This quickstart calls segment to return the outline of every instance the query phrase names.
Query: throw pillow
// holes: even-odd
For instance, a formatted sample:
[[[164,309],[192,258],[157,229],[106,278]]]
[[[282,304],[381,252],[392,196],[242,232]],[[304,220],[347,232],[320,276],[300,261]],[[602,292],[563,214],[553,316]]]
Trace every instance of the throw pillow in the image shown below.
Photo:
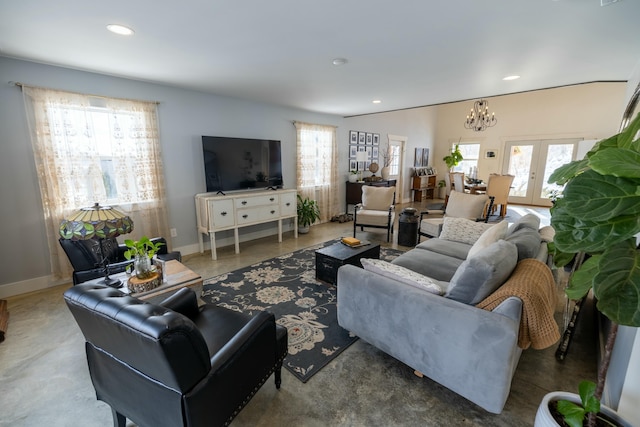
[[[518,261],[529,258],[535,258],[540,250],[540,245],[542,241],[542,237],[538,231],[527,228],[521,228],[505,237],[505,240],[515,244],[518,251]]]
[[[502,285],[511,274],[517,263],[517,249],[515,244],[503,240],[499,240],[488,247],[481,253],[470,259],[465,260],[457,269],[449,284],[445,297],[467,304],[475,305],[491,294]]]
[[[505,237],[508,227],[508,222],[503,220],[499,223],[487,229],[478,239],[473,245],[469,251],[467,255],[467,259],[471,258],[482,252],[485,249],[492,244]]]
[[[441,295],[445,292],[436,280],[413,271],[399,265],[392,264],[384,260],[364,258],[360,260],[364,269],[418,288],[437,295]]]
[[[442,230],[439,236],[440,239],[465,243],[473,245],[487,229],[494,225],[480,222],[476,222],[472,220],[464,218],[446,217],[445,216]]]
[[[530,213],[523,216],[514,222],[509,228],[506,235],[509,235],[520,229],[524,228],[528,228],[532,229],[536,231],[539,229],[540,223],[540,218],[536,215]]]

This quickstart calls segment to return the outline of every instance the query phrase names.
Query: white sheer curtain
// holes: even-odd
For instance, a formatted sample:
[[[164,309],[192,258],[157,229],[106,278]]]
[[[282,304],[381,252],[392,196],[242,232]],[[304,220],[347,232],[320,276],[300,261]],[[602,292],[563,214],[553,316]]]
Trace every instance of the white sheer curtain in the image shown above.
[[[336,141],[336,127],[332,126],[295,122],[297,133],[297,190],[301,197],[307,197],[318,202],[320,213],[320,222],[326,222],[339,212],[338,193],[338,161]]]
[[[116,206],[134,220],[134,231],[126,237],[136,239],[144,235],[149,237],[168,236],[168,226],[165,202],[165,189],[158,131],[156,103],[108,98],[23,86],[23,93],[39,182],[50,253],[52,273],[55,279],[66,279],[72,274],[70,264],[58,242],[59,222],[80,208],[90,206],[97,202],[103,205]]]

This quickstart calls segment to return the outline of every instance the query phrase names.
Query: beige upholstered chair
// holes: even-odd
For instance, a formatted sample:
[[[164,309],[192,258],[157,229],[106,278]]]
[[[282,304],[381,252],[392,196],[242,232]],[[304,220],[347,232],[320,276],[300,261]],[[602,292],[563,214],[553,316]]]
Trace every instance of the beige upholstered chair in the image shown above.
[[[387,241],[390,241],[390,234],[393,233],[393,226],[395,219],[395,209],[393,205],[395,192],[395,187],[379,187],[364,185],[362,188],[362,200],[361,204],[356,205],[354,212],[354,228],[353,237],[356,237],[356,227],[360,226],[362,232],[365,227],[382,228],[387,229]]]
[[[490,174],[488,181],[486,194],[489,196],[494,197],[493,205],[491,211],[491,215],[496,209],[497,205],[500,205],[500,216],[505,217],[507,212],[508,198],[511,186],[514,179],[514,175],[508,175]]]
[[[444,216],[436,217],[430,212],[422,212],[420,220],[419,236],[434,237],[438,237],[441,233],[445,215],[447,217],[465,218],[487,222],[488,216],[484,213],[491,211],[493,204],[493,198],[486,195],[470,194],[456,191],[452,191],[445,210]]]

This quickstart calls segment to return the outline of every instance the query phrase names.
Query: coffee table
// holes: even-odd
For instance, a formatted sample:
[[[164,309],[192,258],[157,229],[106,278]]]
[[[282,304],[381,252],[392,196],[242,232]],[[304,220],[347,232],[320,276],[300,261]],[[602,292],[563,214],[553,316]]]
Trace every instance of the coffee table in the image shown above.
[[[380,255],[380,245],[370,243],[356,248],[350,247],[340,242],[334,244],[320,249],[315,252],[316,260],[316,279],[333,284],[337,283],[337,272],[339,267],[346,264],[353,265],[362,268],[360,261],[363,258],[374,258],[378,259]]]
[[[148,291],[130,294],[139,299],[154,303],[158,303],[172,295],[180,289],[187,287],[194,290],[198,298],[200,298],[203,290],[203,278],[191,270],[177,260],[171,260],[165,262],[165,278],[162,285]],[[118,279],[122,280],[123,286],[117,290],[129,295],[130,292],[127,286],[127,281],[130,276],[124,272],[109,276]],[[102,278],[89,281],[84,283],[96,283],[101,282]]]

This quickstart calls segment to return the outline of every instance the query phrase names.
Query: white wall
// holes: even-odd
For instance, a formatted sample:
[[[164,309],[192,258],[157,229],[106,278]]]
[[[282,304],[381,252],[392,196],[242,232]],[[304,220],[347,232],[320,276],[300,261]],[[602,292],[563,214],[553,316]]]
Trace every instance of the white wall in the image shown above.
[[[291,121],[295,120],[341,126],[343,121],[341,117],[308,112],[248,101],[206,94],[188,90],[0,57],[0,201],[0,219],[4,244],[0,245],[0,298],[52,285],[47,244],[38,184],[26,122],[21,91],[11,82],[107,96],[158,101],[160,137],[163,156],[170,228],[177,228],[178,236],[172,240],[173,247],[193,252],[197,246],[194,195],[205,191],[205,185],[201,144],[201,135],[266,138],[281,140],[283,145],[283,174],[286,188],[294,188],[296,183],[295,152],[296,131]]]

